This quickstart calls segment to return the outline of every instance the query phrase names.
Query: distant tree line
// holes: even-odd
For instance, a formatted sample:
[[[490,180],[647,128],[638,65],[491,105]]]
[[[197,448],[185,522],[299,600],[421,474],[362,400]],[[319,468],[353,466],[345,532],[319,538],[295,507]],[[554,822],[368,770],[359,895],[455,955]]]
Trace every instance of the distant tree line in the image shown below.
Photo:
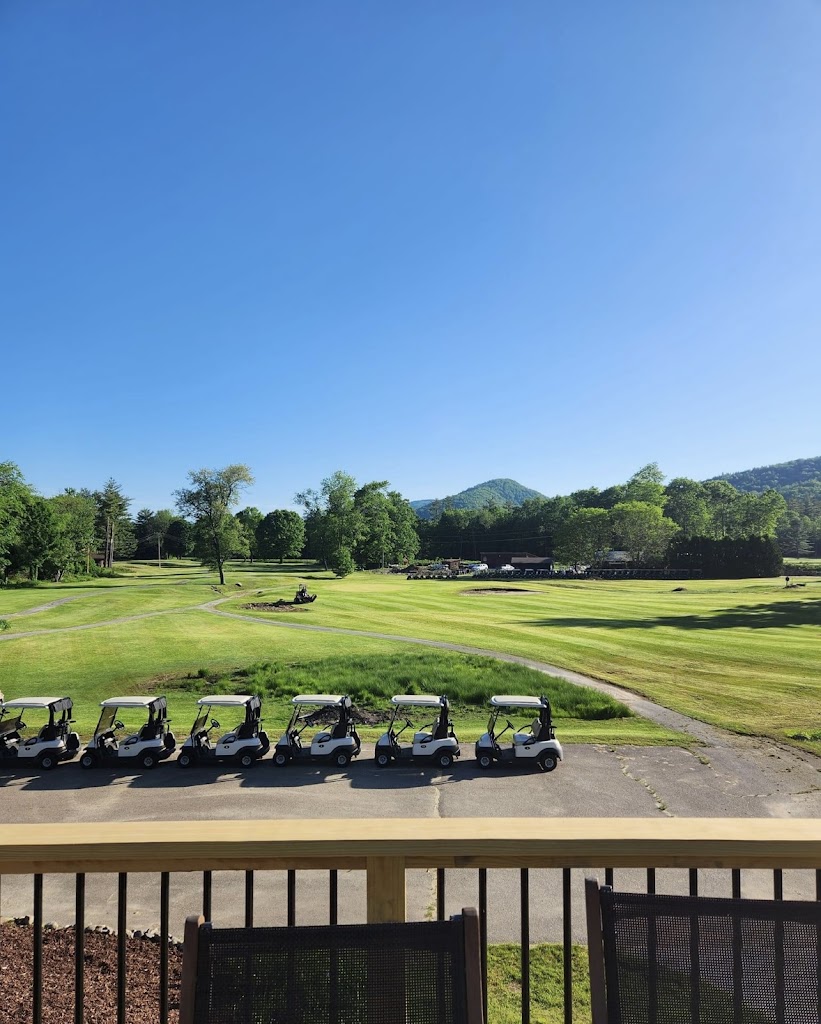
[[[526,551],[568,565],[596,565],[613,549],[627,552],[634,565],[681,567],[681,560],[698,561],[706,575],[733,572],[757,576],[762,565],[772,569],[781,552],[796,556],[821,555],[821,494],[817,505],[805,494],[797,506],[770,487],[761,493],[740,490],[724,479],[701,482],[681,477],[666,482],[657,464],[645,465],[625,482],[604,489],[588,488],[565,496],[530,498],[519,506],[490,503],[478,510],[437,507],[433,518],[419,519],[408,501],[384,480],[360,483],[342,470],[294,496],[300,510],[240,508],[242,494],[254,481],[249,467],[241,464],[189,472],[187,484],[175,492],[175,509],[142,509],[130,516],[131,500],[113,478],[97,490],[69,488],[52,498],[39,495],[12,462],[0,463],[0,578],[53,579],[111,571],[116,560],[196,557],[216,570],[223,582],[228,559],[269,560],[311,558],[342,576],[353,570],[448,557],[478,560],[485,551]],[[766,549],[744,542],[766,537]]]

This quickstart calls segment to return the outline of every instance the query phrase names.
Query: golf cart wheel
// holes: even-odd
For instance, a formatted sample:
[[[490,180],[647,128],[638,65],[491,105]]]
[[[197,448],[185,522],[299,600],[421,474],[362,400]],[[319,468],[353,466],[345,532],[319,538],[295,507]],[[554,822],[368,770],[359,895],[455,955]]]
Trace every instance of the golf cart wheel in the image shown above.
[[[556,769],[559,760],[553,755],[548,753],[549,754],[544,754],[539,757],[538,762],[539,769],[543,772],[550,772]]]
[[[273,761],[274,765],[278,767],[286,767],[289,761],[289,757],[286,753],[282,752],[276,752]]]
[[[90,753],[84,753],[80,759],[80,764],[83,769],[92,769],[96,767],[97,763],[96,757]]]
[[[42,770],[47,771],[51,770],[57,765],[57,760],[53,754],[49,753],[40,754],[39,761],[39,765]]]
[[[344,768],[348,766],[351,760],[351,756],[350,753],[344,751],[337,753],[334,757],[334,764],[340,768]]]
[[[147,752],[141,756],[140,761],[142,767],[147,770],[150,770],[157,766],[158,761],[156,755],[150,752]]]
[[[436,760],[439,767],[443,769],[449,769],[453,764],[454,758],[449,752],[443,752],[438,755]]]
[[[478,756],[477,761],[480,768],[485,770],[490,769],[493,765],[493,758],[488,754],[483,754]]]
[[[251,754],[247,753],[242,754],[239,760],[240,766],[247,769],[254,765],[255,759]]]
[[[382,768],[389,767],[391,760],[391,756],[387,753],[383,751],[375,753],[375,763],[377,767]]]
[[[177,762],[178,768],[187,768],[192,767],[193,761],[192,755],[186,752],[182,752],[178,755]]]

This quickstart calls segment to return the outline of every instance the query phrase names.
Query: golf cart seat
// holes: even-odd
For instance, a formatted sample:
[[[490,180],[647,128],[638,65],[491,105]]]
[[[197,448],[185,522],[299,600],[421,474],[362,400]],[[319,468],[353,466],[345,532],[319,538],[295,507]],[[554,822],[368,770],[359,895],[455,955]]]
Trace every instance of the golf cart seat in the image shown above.
[[[432,732],[421,731],[414,733],[414,742],[425,743],[432,742],[434,738]]]
[[[327,731],[323,731],[316,734],[313,741],[321,743],[330,741],[333,738],[331,733]]]
[[[140,741],[140,733],[130,735],[123,741],[123,745],[127,746],[132,745]]]
[[[243,722],[235,729],[236,738],[241,740],[254,738],[254,723],[250,722]]]
[[[531,724],[529,731],[514,733],[513,738],[514,745],[521,745],[535,741],[539,734],[542,725],[537,717]]]

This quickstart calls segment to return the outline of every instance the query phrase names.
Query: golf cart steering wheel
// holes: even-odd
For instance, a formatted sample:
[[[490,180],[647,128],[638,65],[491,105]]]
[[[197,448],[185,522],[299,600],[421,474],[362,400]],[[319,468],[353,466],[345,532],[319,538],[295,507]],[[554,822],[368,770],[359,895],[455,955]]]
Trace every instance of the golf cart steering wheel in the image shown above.
[[[125,728],[124,724],[120,721],[119,720],[115,720],[113,724],[113,729],[116,730],[121,730]]]
[[[211,722],[211,727],[212,729],[216,729],[220,728],[220,723],[216,719],[212,719]]]

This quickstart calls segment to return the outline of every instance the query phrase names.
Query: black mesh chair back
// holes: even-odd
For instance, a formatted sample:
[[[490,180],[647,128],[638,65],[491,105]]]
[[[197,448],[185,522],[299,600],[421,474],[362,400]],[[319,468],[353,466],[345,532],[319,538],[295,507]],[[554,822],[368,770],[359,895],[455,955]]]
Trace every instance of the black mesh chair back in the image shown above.
[[[189,918],[186,927],[179,1024],[482,1024],[482,1005],[478,918],[475,911],[468,911],[450,921],[395,924],[216,929],[199,918]]]
[[[620,893],[587,879],[588,934],[593,1024],[821,1024],[821,904],[812,902],[753,900]]]

